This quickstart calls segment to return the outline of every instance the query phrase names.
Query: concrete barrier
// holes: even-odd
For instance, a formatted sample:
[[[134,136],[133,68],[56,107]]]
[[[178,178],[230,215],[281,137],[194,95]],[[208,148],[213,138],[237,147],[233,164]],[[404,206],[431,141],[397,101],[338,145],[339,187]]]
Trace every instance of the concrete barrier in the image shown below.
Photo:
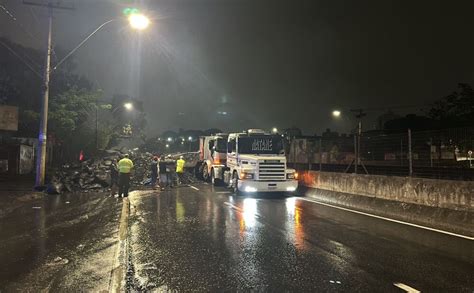
[[[474,234],[473,216],[474,208],[473,198],[474,194],[474,182],[464,181],[438,180],[418,178],[338,173],[311,171],[306,171],[301,174],[300,183],[309,188],[304,194],[324,202],[344,206],[363,211],[429,226],[435,228],[439,228],[470,235]]]

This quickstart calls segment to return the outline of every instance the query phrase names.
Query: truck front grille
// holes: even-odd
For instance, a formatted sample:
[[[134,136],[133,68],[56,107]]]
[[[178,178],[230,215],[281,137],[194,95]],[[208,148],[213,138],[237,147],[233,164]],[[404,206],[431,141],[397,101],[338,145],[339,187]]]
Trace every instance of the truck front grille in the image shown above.
[[[259,180],[286,180],[285,163],[283,162],[269,162],[261,161],[263,162],[259,162],[258,169]]]

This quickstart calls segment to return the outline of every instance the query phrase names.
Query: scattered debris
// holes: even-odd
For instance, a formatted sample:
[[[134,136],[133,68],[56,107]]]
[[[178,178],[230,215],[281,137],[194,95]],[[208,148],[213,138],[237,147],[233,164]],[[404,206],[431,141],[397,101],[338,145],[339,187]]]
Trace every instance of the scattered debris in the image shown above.
[[[58,256],[58,257],[55,258],[52,262],[48,263],[48,266],[60,265],[64,265],[69,263],[69,260],[68,259],[64,259]]]
[[[95,158],[80,162],[65,164],[55,173],[46,189],[47,194],[60,194],[66,192],[80,191],[83,192],[104,192],[110,190],[110,166],[114,160],[119,160],[123,152],[116,150],[106,150],[103,157],[99,158]],[[150,164],[154,154],[147,152],[140,153],[135,151],[130,153],[130,158],[134,163],[134,168],[131,179],[131,186],[143,186],[145,182],[151,178],[151,171]],[[171,155],[173,159],[177,159],[182,155],[186,162],[185,168],[193,170],[199,158],[197,153],[181,153]],[[186,172],[183,176],[183,184],[189,184],[195,182],[194,172]]]

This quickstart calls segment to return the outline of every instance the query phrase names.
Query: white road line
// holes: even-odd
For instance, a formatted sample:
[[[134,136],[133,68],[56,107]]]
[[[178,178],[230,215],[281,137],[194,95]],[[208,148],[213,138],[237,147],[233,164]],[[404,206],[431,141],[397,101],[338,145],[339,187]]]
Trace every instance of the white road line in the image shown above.
[[[384,217],[359,211],[354,210],[342,207],[317,201],[304,198],[300,198],[298,199],[303,200],[330,207],[363,215],[388,221],[392,222],[406,225],[431,231],[440,233],[465,239],[473,241],[474,237],[470,237],[465,235],[458,234],[451,232],[433,228],[420,225],[402,221]]]
[[[230,207],[239,211],[243,212],[243,209],[237,206],[236,206],[229,202],[224,202],[224,204]]]
[[[217,194],[229,194],[232,192],[226,191],[223,191],[219,192],[214,192]]]
[[[189,187],[195,190],[199,191],[199,189],[198,188],[191,185],[189,185]]]
[[[401,283],[393,283],[393,285],[407,292],[412,293],[419,293],[422,292],[405,284]]]

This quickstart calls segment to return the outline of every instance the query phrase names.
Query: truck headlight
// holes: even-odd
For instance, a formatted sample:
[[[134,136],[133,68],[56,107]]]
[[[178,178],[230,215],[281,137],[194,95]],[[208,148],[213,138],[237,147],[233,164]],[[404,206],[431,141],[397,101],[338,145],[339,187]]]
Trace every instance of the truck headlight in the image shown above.
[[[241,180],[244,179],[254,179],[254,175],[253,173],[245,172],[241,172],[240,174],[240,178]]]
[[[297,180],[298,178],[298,173],[296,172],[292,172],[294,173],[288,173],[287,175],[287,179],[293,179]]]

